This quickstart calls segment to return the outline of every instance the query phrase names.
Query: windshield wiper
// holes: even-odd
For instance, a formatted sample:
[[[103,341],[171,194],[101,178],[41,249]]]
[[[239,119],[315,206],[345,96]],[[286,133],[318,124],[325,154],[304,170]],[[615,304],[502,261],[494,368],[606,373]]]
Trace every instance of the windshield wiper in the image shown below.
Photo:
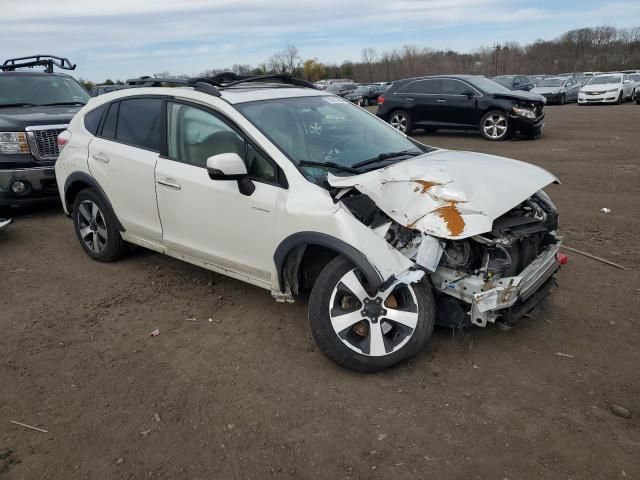
[[[19,107],[29,107],[36,106],[35,104],[29,103],[15,103],[11,104],[0,104],[0,108]]]
[[[73,101],[69,102],[56,102],[52,103],[42,104],[39,106],[54,106],[73,105],[85,105],[85,103],[78,101]]]
[[[353,164],[351,167],[355,169],[382,161],[402,156],[415,156],[420,155],[425,152],[417,152],[406,150],[401,151],[382,153],[375,157]]]
[[[333,162],[318,162],[302,160],[298,162],[299,165],[304,166],[314,166],[319,167],[332,168],[350,173],[360,173],[355,169],[351,167],[344,166],[340,164]]]

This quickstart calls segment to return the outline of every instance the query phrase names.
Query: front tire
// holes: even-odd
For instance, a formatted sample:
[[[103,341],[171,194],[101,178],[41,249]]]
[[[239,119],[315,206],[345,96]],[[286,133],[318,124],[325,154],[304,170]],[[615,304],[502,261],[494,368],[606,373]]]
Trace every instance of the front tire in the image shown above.
[[[389,121],[390,125],[406,135],[410,134],[412,130],[412,121],[409,113],[403,110],[396,110],[391,113],[389,117]]]
[[[566,102],[566,95],[564,94],[562,94],[560,98],[559,103],[560,105],[564,105]]]
[[[623,92],[621,91],[619,95],[616,103],[618,104],[622,104],[623,102]]]
[[[367,285],[359,271],[345,257],[335,257],[321,272],[312,290],[309,302],[309,318],[312,335],[319,349],[333,362],[348,369],[364,373],[380,371],[417,354],[421,351],[431,335],[435,319],[434,300],[430,288],[423,283],[411,284],[396,284],[384,291],[371,296],[366,292]]]
[[[73,219],[76,235],[85,253],[95,260],[101,262],[109,262],[117,260],[127,253],[127,245],[122,238],[113,215],[101,197],[93,189],[84,189],[77,194],[73,206]]]
[[[500,141],[509,138],[509,120],[506,112],[495,110],[489,112],[482,117],[480,124],[480,131],[485,139],[493,141]]]

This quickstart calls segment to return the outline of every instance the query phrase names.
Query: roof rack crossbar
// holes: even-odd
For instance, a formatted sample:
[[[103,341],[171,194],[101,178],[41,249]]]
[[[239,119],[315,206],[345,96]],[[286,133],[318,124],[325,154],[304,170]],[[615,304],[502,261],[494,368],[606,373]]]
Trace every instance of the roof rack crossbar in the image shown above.
[[[294,78],[287,74],[273,74],[258,76],[244,76],[238,75],[232,72],[225,72],[208,77],[188,78],[165,78],[145,76],[128,80],[124,83],[136,87],[156,87],[168,84],[171,85],[181,85],[194,87],[198,91],[216,96],[220,96],[220,90],[248,83],[252,83],[263,82],[269,80],[279,80],[281,83],[301,87],[317,89],[317,87],[308,81]]]
[[[31,68],[37,66],[45,66],[45,73],[53,73],[53,67],[56,66],[59,68],[66,70],[75,70],[76,65],[71,63],[67,58],[50,55],[39,54],[31,56],[13,58],[5,60],[3,64],[0,66],[0,70],[9,71],[14,71],[18,68]]]
[[[181,85],[194,87],[198,91],[219,97],[220,95],[217,85],[204,79],[163,78],[144,76],[139,78],[126,80],[125,84],[136,87],[156,87],[168,84],[171,85]]]

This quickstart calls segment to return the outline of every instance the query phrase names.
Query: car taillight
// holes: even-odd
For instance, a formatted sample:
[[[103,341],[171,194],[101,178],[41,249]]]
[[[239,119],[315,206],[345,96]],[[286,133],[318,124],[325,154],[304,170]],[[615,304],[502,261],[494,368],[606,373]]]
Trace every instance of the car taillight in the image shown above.
[[[384,103],[385,99],[383,95],[380,95],[378,98],[378,105],[382,105]]]
[[[65,130],[59,134],[57,138],[58,149],[60,153],[66,145],[67,145],[70,140],[71,136],[71,132],[67,130]]]
[[[569,257],[568,256],[568,255],[561,253],[558,252],[556,256],[557,260],[560,265],[564,265],[568,264]]]

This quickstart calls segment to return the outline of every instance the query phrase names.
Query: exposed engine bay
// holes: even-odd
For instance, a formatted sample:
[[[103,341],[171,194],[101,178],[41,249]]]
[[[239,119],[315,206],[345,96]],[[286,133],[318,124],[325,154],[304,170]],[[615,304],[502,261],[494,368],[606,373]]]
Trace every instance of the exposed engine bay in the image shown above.
[[[416,268],[427,273],[437,294],[438,314],[437,322],[441,325],[459,327],[475,324],[481,326],[500,318],[511,319],[521,313],[510,309],[518,300],[527,300],[516,294],[516,289],[525,279],[523,274],[538,269],[537,262],[546,268],[543,275],[536,279],[536,287],[550,279],[557,269],[557,255],[561,238],[557,235],[558,213],[550,198],[541,190],[495,220],[491,231],[459,240],[437,238],[400,224],[389,217],[366,195],[355,189],[340,192],[337,197],[357,219],[383,237],[394,248],[416,263]]]

